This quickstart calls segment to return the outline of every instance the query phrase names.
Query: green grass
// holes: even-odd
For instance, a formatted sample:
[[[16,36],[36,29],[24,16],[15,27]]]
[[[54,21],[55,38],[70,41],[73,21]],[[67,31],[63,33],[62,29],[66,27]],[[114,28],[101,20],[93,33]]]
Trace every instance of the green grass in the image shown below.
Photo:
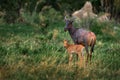
[[[64,47],[63,46],[63,41],[64,39],[68,39],[72,44],[72,41],[69,35],[70,34],[64,32],[64,28],[65,24],[61,22],[62,23],[56,23],[52,24],[45,28],[38,27],[34,27],[26,24],[1,24],[0,27],[0,80],[119,80],[120,78],[120,31],[119,29],[115,30],[113,28],[114,25],[112,23],[108,24],[94,24],[91,28],[92,31],[96,33],[97,37],[97,41],[93,55],[92,62],[93,63],[89,64],[86,68],[80,68],[79,66],[75,65],[69,66],[68,63],[68,56],[66,51]],[[119,27],[120,29],[120,25],[116,25]]]

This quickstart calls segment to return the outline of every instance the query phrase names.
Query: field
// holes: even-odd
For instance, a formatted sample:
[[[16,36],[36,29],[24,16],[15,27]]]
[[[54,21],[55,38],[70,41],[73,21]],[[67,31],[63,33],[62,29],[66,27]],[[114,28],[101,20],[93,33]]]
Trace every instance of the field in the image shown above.
[[[65,48],[63,46],[63,39],[68,39],[72,44],[72,41],[68,33],[69,32],[64,32],[64,28],[65,24],[62,20],[61,22],[57,22],[53,24],[51,24],[47,27],[34,27],[30,25],[26,24],[16,24],[18,23],[12,24],[0,24],[0,80],[119,80],[120,78],[120,25],[113,23],[106,23],[100,24],[94,23],[90,29],[95,33],[97,37],[97,41],[93,55],[91,64],[88,64],[88,66],[84,68],[80,68],[78,65],[74,65],[69,66],[68,63],[68,55]],[[73,64],[74,64],[75,60],[74,59]]]

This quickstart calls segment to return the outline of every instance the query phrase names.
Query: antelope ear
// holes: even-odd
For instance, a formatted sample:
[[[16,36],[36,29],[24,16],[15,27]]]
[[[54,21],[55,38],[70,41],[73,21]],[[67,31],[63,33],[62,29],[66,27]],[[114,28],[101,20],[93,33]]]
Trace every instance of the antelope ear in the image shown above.
[[[65,21],[69,20],[70,22],[70,16],[68,15],[67,14],[64,18]]]
[[[65,15],[64,20],[67,21],[67,17]]]

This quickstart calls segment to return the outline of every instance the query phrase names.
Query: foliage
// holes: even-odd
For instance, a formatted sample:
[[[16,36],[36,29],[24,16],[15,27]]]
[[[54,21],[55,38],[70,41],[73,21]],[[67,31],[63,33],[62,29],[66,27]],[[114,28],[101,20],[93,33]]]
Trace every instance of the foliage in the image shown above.
[[[23,18],[24,22],[28,23],[26,24],[31,24],[31,25],[39,27],[39,26],[46,27],[51,24],[57,23],[58,20],[59,22],[62,18],[62,17],[59,12],[58,13],[55,9],[50,6],[45,6],[42,10],[42,11],[38,13],[35,11],[33,11],[30,15],[30,12],[28,12],[24,10],[24,11],[21,16]]]
[[[48,8],[48,6],[52,7],[47,9],[53,9],[59,13],[59,15],[65,15],[63,14],[67,11],[68,13],[72,13],[72,12],[82,8],[85,2],[88,1],[92,2],[93,6],[94,13],[95,12],[97,13],[102,11],[103,13],[103,11],[106,12],[110,12],[113,17],[118,18],[114,16],[119,16],[119,8],[120,8],[119,4],[119,0],[113,0],[115,1],[111,0],[110,1],[108,0],[83,0],[79,1],[73,0],[11,0],[13,1],[5,0],[0,0],[0,11],[4,12],[7,14],[4,17],[4,21],[6,21],[8,23],[13,23],[17,21],[17,18],[18,20],[20,16],[21,18],[21,9],[24,9],[25,10],[25,14],[29,14],[27,13],[31,14],[29,15],[33,17],[34,13],[37,14],[41,13],[44,14],[44,11],[46,15],[46,12],[43,9],[47,6]],[[110,5],[107,5],[108,4]],[[110,10],[107,10],[108,9]],[[53,15],[52,16],[53,18]]]
[[[120,2],[119,0],[115,0],[114,6],[115,6],[117,11],[119,11],[120,9],[120,4],[119,6]]]
[[[26,1],[27,0],[20,1],[22,0],[11,0],[13,1],[5,0],[1,0],[0,3],[0,11],[2,11],[6,13],[6,16],[5,14],[4,18],[6,21],[6,22],[10,23],[15,22],[16,19],[20,16],[19,13],[20,8],[23,6]]]
[[[69,12],[74,11],[81,8],[87,0],[78,1],[72,0],[11,0],[13,1],[7,0],[0,0],[0,11],[4,13],[2,16],[0,14],[0,70],[0,79],[3,80],[47,80],[45,79],[54,80],[58,79],[63,80],[82,80],[80,79],[87,80],[119,80],[120,78],[120,66],[119,62],[120,58],[120,49],[120,33],[119,35],[120,29],[120,25],[115,23],[116,22],[109,22],[99,23],[94,20],[93,21],[89,28],[92,31],[97,35],[97,40],[95,48],[92,59],[92,63],[85,67],[86,68],[82,68],[74,62],[77,60],[73,60],[73,65],[68,66],[68,55],[64,47],[63,46],[63,40],[66,39],[70,41],[70,43],[73,43],[71,39],[69,34],[64,32],[64,28],[65,24],[63,21],[64,10]],[[96,8],[97,9],[99,9],[100,4],[100,0],[90,0]],[[115,1],[114,5],[119,11],[119,7],[117,2],[118,0]],[[11,23],[12,24],[7,24],[7,23]]]
[[[68,56],[63,45],[63,40],[66,39],[70,40],[72,44],[73,43],[68,33],[67,32],[65,33],[63,29],[65,24],[66,23],[60,22],[49,25],[44,31],[40,28],[36,27],[32,27],[31,25],[25,24],[1,24],[0,27],[0,56],[0,79],[3,80],[11,80],[15,79],[20,80],[28,80],[33,79],[37,80],[42,79],[48,79],[52,80],[54,79],[58,79],[67,80],[65,79],[74,80],[84,79],[87,80],[93,79],[98,80],[98,79],[109,80],[119,80],[120,76],[120,70],[119,66],[120,66],[119,62],[120,58],[119,59],[120,53],[120,40],[119,42],[120,36],[119,34],[120,30],[120,25],[113,24],[113,23],[109,24],[105,23],[104,24],[100,24],[94,23],[92,28],[91,26],[91,30],[95,32],[97,36],[97,41],[93,55],[92,61],[93,62],[84,68],[81,68],[73,62],[75,65],[68,66]],[[113,25],[114,26],[117,26],[118,29],[114,29]],[[108,28],[104,26],[108,26],[110,28]]]

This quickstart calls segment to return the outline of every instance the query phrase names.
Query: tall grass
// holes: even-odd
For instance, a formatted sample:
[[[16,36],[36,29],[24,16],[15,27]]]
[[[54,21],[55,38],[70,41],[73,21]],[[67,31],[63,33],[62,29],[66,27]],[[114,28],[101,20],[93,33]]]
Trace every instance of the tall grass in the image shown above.
[[[63,22],[59,22],[50,25],[43,30],[43,29],[37,27],[33,27],[27,24],[10,24],[12,25],[5,24],[1,24],[0,27],[0,79],[3,80],[82,80],[119,80],[120,76],[120,56],[120,49],[120,40],[119,42],[120,37],[119,33],[120,29],[115,30],[114,31],[114,27],[110,24],[93,24],[91,28],[92,31],[96,33],[97,37],[97,41],[93,55],[92,62],[93,63],[89,64],[86,68],[81,68],[77,65],[73,65],[69,66],[68,63],[68,56],[66,51],[64,47],[63,46],[63,41],[64,39],[68,39],[72,44],[72,41],[68,33],[65,33],[63,29],[64,28],[64,24]],[[120,27],[120,25],[116,25],[118,26],[119,29]]]

